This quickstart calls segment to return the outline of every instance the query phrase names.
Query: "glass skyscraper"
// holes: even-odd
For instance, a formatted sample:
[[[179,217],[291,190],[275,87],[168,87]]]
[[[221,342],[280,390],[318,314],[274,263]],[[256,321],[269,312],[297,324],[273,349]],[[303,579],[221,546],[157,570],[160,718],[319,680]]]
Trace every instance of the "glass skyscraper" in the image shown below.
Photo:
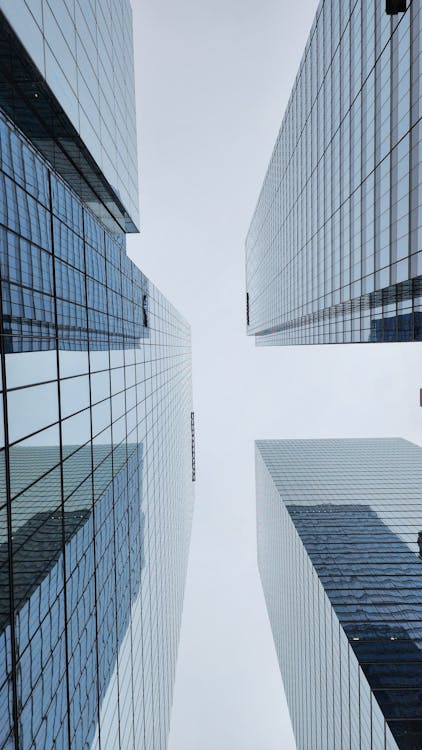
[[[132,19],[129,0],[1,0],[2,23],[0,29],[0,63],[1,106],[51,164],[71,185],[87,206],[113,230],[134,231],[139,224],[136,123],[133,58]]]
[[[257,345],[407,341],[422,340],[422,49],[422,9],[419,2],[409,1],[406,12],[387,16],[385,0],[321,0],[316,14],[247,237],[246,246],[247,332],[255,335]]]
[[[126,0],[60,0],[38,2],[0,0],[0,357],[0,750],[82,750],[166,750],[185,580],[193,500],[190,326],[126,256],[124,233],[137,227],[136,145],[130,5]]]
[[[402,439],[350,439],[346,440],[272,440],[256,442],[258,563],[298,750],[353,749],[374,750],[418,750],[422,744],[422,449]]]

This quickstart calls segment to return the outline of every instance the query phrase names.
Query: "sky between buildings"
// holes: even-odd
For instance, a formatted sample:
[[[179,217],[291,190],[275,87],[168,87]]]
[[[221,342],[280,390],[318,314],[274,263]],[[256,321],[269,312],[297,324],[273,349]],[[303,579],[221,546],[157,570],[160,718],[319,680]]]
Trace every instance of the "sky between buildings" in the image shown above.
[[[245,336],[244,240],[317,5],[316,0],[177,0],[133,0],[140,164],[141,234],[128,239],[128,253],[192,324],[194,395],[197,431],[197,493],[169,750],[293,750],[295,746],[256,564],[255,521],[254,438],[288,438],[400,436],[422,443],[422,410],[418,405],[418,391],[422,383],[422,345],[418,343],[256,349],[253,340]]]

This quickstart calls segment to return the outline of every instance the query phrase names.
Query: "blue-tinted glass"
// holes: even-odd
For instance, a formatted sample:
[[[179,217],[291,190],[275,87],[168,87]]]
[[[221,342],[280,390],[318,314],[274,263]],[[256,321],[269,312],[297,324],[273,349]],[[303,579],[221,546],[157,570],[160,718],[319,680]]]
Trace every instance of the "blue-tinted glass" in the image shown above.
[[[2,295],[2,331],[7,413],[0,418],[0,714],[0,748],[61,748],[104,750],[145,746],[145,736],[152,736],[156,747],[166,746],[187,558],[187,545],[192,509],[190,334],[188,325],[125,255],[125,237],[110,233],[0,112],[0,223],[0,279]],[[146,414],[154,414],[154,429],[147,431]],[[4,451],[5,425],[8,444]],[[11,649],[13,625],[15,649]]]
[[[418,302],[422,278],[415,254],[421,249],[419,213],[422,202],[420,173],[420,136],[417,129],[422,100],[421,77],[421,10],[413,2],[394,24],[381,4],[358,3],[320,3],[246,239],[247,298],[246,303],[247,332],[255,335],[257,345],[274,345],[405,341],[419,340]],[[407,313],[399,308],[403,296],[410,302]]]
[[[258,554],[260,571],[293,724],[299,747],[303,746],[305,735],[316,737],[322,722],[327,722],[327,737],[321,747],[351,745],[380,748],[416,748],[418,709],[422,687],[422,571],[418,540],[422,527],[422,506],[420,492],[422,473],[422,449],[400,439],[367,440],[258,441],[256,454],[257,480]],[[300,676],[305,673],[307,686],[324,680],[325,688],[311,701]],[[392,736],[385,746],[384,733],[389,726]],[[323,635],[316,644],[314,634],[322,631]],[[321,589],[317,607],[317,586]]]

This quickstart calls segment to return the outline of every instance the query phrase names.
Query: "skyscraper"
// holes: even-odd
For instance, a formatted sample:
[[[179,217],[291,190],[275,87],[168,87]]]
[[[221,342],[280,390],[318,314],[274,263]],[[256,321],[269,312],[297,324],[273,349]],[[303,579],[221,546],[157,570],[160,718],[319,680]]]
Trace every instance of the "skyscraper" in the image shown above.
[[[193,503],[190,326],[126,256],[125,233],[138,227],[137,165],[130,5],[127,0],[45,0],[42,4],[21,0],[0,0],[0,290],[1,294],[0,537],[0,750],[129,749],[164,750],[167,744]]]
[[[255,335],[257,345],[309,344],[422,340],[422,182],[420,166],[422,159],[422,36],[422,10],[419,3],[409,1],[406,12],[387,16],[385,1],[320,0],[320,1],[247,237],[246,248],[247,332]]]
[[[326,750],[330,748],[371,748],[375,750],[416,750],[422,746],[422,715],[420,710],[422,690],[422,566],[421,554],[422,510],[422,449],[401,439],[343,440],[272,440],[256,442],[258,553],[259,568],[298,749]]]

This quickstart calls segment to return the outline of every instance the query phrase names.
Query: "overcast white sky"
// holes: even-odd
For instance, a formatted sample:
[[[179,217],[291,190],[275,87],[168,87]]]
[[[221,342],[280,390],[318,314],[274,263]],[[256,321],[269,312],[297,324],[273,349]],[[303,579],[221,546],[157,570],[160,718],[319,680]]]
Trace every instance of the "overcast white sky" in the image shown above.
[[[398,435],[422,442],[422,410],[418,406],[418,390],[422,382],[422,344],[397,344],[256,349],[245,331],[244,240],[317,4],[316,0],[144,0],[133,0],[140,160],[141,234],[129,239],[128,251],[142,269],[192,324],[194,396],[197,428],[197,493],[169,750],[291,750],[295,748],[256,564],[253,439]]]

